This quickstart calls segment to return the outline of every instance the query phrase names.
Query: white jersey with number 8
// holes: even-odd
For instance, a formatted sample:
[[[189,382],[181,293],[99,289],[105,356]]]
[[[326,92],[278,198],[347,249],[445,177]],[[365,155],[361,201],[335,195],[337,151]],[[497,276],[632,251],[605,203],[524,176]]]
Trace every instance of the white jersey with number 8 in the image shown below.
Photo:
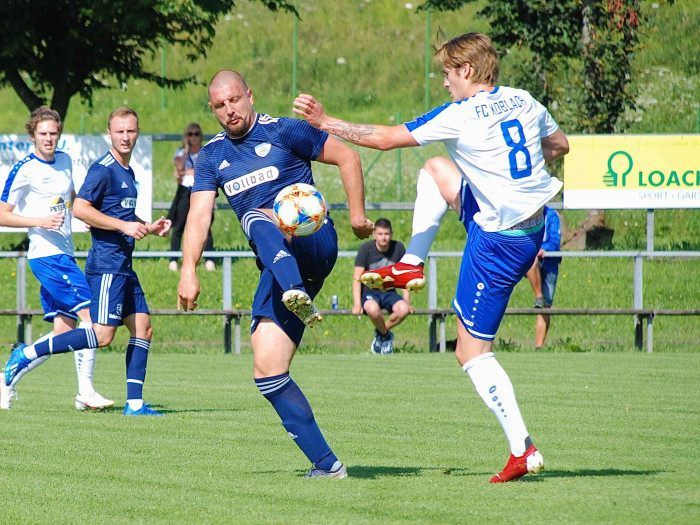
[[[556,132],[559,127],[545,107],[524,90],[497,85],[491,92],[481,91],[466,99],[441,106],[405,124],[414,139],[421,145],[439,141],[444,143],[451,157],[469,184],[481,211],[474,215],[475,222],[484,230],[493,232],[507,229],[531,216],[561,190],[562,182],[546,173],[540,140]]]

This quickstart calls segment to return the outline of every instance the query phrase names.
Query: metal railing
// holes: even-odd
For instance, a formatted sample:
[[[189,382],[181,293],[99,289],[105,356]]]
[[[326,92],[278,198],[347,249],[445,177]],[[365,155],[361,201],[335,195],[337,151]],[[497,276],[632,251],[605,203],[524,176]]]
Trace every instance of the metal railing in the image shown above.
[[[634,344],[640,351],[644,346],[644,323],[646,323],[646,352],[653,352],[653,318],[658,315],[700,315],[700,310],[673,310],[645,309],[643,295],[643,259],[678,258],[700,258],[700,251],[561,251],[545,253],[545,257],[580,258],[633,258],[633,304],[631,309],[547,309],[546,315],[634,315]],[[240,318],[250,314],[250,310],[237,310],[232,308],[232,294],[233,290],[232,265],[234,259],[255,258],[253,251],[212,251],[202,254],[205,258],[222,260],[222,284],[223,308],[219,310],[203,310],[192,312],[179,312],[175,310],[153,310],[153,315],[221,315],[224,319],[224,347],[226,352],[234,351],[240,354]],[[438,307],[438,276],[437,260],[443,258],[462,258],[462,252],[451,251],[447,252],[431,252],[427,259],[428,277],[427,281],[428,309],[417,309],[416,314],[429,316],[428,336],[430,349],[445,350],[445,318],[453,313],[450,309]],[[26,292],[26,273],[27,263],[26,252],[10,251],[0,253],[0,258],[16,258],[16,310],[0,310],[0,315],[17,315],[18,341],[31,341],[31,316],[41,314],[39,310],[27,309]],[[150,251],[146,252],[134,252],[133,258],[160,258],[181,257],[181,251]],[[531,308],[508,308],[506,315],[528,315],[543,314],[542,310]],[[322,311],[327,315],[352,315],[349,310]],[[339,258],[355,258],[356,251],[339,251]],[[85,258],[88,252],[75,253],[77,258]]]

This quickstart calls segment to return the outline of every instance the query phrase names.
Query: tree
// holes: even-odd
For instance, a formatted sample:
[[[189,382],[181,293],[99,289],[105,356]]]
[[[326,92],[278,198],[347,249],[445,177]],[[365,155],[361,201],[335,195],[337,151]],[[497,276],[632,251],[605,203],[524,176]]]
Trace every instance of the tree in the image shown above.
[[[65,118],[71,98],[77,94],[90,104],[94,90],[111,87],[110,82],[125,83],[131,78],[148,80],[166,87],[181,87],[193,79],[163,77],[145,69],[144,60],[153,56],[164,44],[179,45],[186,49],[190,61],[203,57],[213,41],[217,19],[235,6],[234,0],[56,0],[50,2],[36,2],[29,0],[4,0],[3,5],[4,16],[0,17],[0,85],[10,85],[30,111],[42,104],[48,104]],[[258,0],[272,11],[285,10],[297,14],[288,0]]]

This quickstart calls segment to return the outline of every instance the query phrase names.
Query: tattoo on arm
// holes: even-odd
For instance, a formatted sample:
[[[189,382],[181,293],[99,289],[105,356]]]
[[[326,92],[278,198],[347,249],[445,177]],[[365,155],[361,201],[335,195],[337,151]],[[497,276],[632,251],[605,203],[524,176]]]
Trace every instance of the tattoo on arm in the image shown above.
[[[358,143],[371,136],[375,131],[375,127],[371,125],[359,124],[355,124],[343,121],[339,121],[330,125],[328,131],[332,134],[354,143]]]

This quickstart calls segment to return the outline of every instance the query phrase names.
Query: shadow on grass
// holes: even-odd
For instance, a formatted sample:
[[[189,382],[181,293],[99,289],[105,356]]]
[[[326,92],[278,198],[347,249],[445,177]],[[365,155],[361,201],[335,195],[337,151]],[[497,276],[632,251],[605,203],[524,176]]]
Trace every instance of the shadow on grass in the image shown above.
[[[527,476],[523,477],[523,481],[534,482],[541,481],[546,478],[592,477],[604,477],[627,476],[651,476],[664,473],[666,471],[656,470],[641,470],[623,469],[608,468],[604,469],[587,469],[569,470],[545,469],[540,474]]]
[[[348,476],[353,478],[366,479],[375,479],[381,477],[391,477],[414,476],[420,475],[423,469],[416,467],[402,467],[380,466],[359,466],[350,466],[347,468]]]
[[[200,414],[209,413],[232,413],[242,411],[238,408],[168,408],[159,404],[149,404],[150,407],[162,414],[177,414],[196,413]],[[123,406],[118,407],[116,406],[109,410],[112,412],[117,412],[122,413],[124,408]]]

